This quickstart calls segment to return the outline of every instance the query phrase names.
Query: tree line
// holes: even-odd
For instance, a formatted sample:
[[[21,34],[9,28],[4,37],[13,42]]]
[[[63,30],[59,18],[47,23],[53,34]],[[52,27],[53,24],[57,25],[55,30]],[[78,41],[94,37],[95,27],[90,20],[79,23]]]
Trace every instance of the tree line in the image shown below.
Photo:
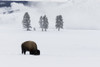
[[[23,28],[27,30],[27,31],[31,31],[32,26],[31,26],[30,22],[31,23],[30,17],[28,13],[29,12],[26,12],[23,17],[22,24],[23,24]],[[47,30],[49,26],[49,24],[48,19],[46,15],[42,16],[40,16],[39,23],[40,27],[42,30],[43,31],[47,31]],[[59,30],[57,31],[60,31],[60,29],[63,29],[63,22],[64,24],[63,20],[62,15],[57,15],[56,17],[55,28]],[[35,27],[34,30],[36,30]]]

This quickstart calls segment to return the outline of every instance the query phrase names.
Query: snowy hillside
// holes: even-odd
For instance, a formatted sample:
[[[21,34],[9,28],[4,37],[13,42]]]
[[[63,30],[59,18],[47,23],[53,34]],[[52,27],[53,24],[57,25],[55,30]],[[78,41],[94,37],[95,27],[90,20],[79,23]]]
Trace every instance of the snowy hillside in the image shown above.
[[[11,8],[0,8],[0,18],[2,21],[2,23],[5,22],[5,19],[2,17],[6,16],[8,20],[8,21],[12,18],[16,20],[20,20],[19,24],[20,23],[23,21],[21,21],[23,16],[25,12],[29,12],[31,18],[31,22],[34,27],[39,27],[38,24],[39,19],[41,15],[45,15],[46,14],[48,18],[50,26],[49,24],[49,28],[56,28],[54,27],[55,25],[55,17],[60,14],[63,16],[64,22],[64,28],[67,29],[65,28],[70,29],[92,29],[90,30],[98,29],[96,30],[100,29],[100,18],[99,20],[100,14],[100,1],[98,0],[68,0],[70,1],[60,2],[40,2],[36,3],[38,2],[35,3],[30,1],[29,4],[29,6],[24,6],[23,4],[13,3],[11,4]],[[10,12],[8,11],[13,11],[12,15],[11,13],[9,18],[8,12],[9,13]],[[7,14],[2,16],[2,13],[5,12],[7,12],[5,13]],[[21,18],[18,17],[18,18],[15,17],[20,15]],[[19,22],[15,21],[13,21],[17,23]]]

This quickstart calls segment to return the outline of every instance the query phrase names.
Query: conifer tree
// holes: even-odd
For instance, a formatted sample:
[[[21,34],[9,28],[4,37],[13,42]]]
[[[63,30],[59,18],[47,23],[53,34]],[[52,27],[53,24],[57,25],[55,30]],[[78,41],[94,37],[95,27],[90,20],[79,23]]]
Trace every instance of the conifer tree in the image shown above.
[[[41,27],[43,32],[43,18],[44,17],[40,16],[39,25],[40,23],[40,29]]]
[[[62,15],[58,15],[57,17],[56,15],[56,26],[55,24],[56,30],[57,28],[59,32],[61,28],[62,30],[63,28],[63,22],[64,24],[62,17]]]
[[[48,23],[49,25],[48,20],[46,16],[46,15],[42,16],[41,16],[39,21],[40,27],[40,29],[41,27],[43,32],[44,30],[47,31],[48,27]]]
[[[30,17],[27,11],[24,15],[22,23],[23,23],[23,28],[24,28],[28,31],[30,31],[30,28],[32,28],[30,24],[31,20],[30,22]]]
[[[45,30],[46,32],[48,28],[48,26],[49,22],[48,24],[48,17],[47,19],[46,15],[44,15],[43,20],[43,27]]]

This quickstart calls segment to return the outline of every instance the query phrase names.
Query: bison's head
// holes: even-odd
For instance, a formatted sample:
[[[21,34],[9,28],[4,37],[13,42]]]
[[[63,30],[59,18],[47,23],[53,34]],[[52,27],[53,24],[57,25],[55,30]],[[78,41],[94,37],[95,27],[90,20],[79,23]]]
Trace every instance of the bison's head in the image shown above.
[[[34,55],[40,55],[40,50],[35,50],[34,53]]]
[[[33,50],[35,51],[31,51],[30,54],[33,55],[40,55],[40,50]]]

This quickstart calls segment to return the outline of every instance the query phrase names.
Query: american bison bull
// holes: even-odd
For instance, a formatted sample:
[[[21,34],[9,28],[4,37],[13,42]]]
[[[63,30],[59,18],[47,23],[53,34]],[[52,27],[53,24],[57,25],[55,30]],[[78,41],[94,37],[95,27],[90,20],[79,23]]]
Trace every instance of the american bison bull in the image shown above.
[[[31,55],[40,55],[40,50],[38,50],[37,45],[35,42],[31,41],[27,41],[23,43],[22,43],[21,47],[22,51],[22,55],[23,53],[26,54],[26,51],[29,51]]]

